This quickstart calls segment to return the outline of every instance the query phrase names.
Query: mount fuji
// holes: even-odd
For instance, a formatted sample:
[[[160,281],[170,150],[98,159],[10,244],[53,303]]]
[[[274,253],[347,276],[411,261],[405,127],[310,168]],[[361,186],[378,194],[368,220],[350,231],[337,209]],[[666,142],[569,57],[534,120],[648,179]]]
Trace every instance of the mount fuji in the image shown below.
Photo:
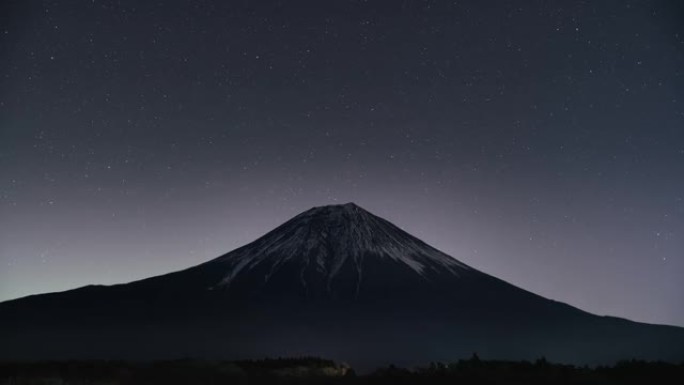
[[[70,359],[124,359],[141,360],[181,358],[234,359],[311,355],[346,361],[357,367],[369,367],[391,363],[408,365],[465,358],[474,352],[489,359],[535,359],[543,356],[552,361],[582,364],[612,363],[622,359],[684,361],[684,328],[638,323],[614,317],[597,316],[529,292],[470,267],[428,245],[385,220],[351,203],[313,208],[305,211],[253,242],[217,258],[185,270],[125,284],[109,286],[92,285],[64,292],[36,295],[0,303],[0,360]]]

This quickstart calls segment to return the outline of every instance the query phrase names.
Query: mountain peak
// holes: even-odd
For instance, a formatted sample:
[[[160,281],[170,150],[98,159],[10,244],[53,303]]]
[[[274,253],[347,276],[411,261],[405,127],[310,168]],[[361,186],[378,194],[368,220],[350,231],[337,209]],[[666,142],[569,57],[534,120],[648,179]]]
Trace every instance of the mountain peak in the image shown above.
[[[349,268],[357,274],[359,283],[366,260],[383,261],[392,264],[397,263],[426,279],[433,273],[439,271],[457,275],[470,268],[449,256],[433,248],[387,221],[350,202],[343,204],[314,207],[296,216],[249,245],[220,257],[216,261],[227,264],[227,274],[219,285],[226,286],[230,285],[239,277],[250,271],[268,271],[266,281],[284,266],[289,265],[297,266],[302,277],[309,270],[321,275],[323,281],[330,283],[342,269]]]
[[[353,202],[346,202],[348,203],[340,204],[326,205],[334,208],[345,209],[343,210],[358,209],[362,209],[361,207],[357,205]]]
[[[389,222],[351,203],[311,208],[253,242],[206,263],[188,269],[123,285],[87,287],[62,293],[53,293],[0,303],[0,361],[84,359],[172,359],[178,357],[213,359],[244,359],[300,355],[325,356],[375,367],[392,362],[412,365],[419,362],[442,361],[479,352],[501,359],[527,359],[542,356],[571,363],[595,365],[630,358],[679,362],[684,356],[684,329],[638,324],[610,317],[598,317],[530,293],[467,266],[433,248]]]
[[[318,215],[325,215],[342,213],[355,214],[371,214],[361,207],[352,202],[342,204],[335,204],[319,206],[314,207],[306,211],[302,214],[308,213]]]
[[[379,218],[352,202],[328,205],[314,207],[301,213],[290,220],[284,225],[295,223],[300,226],[313,226],[319,230],[326,227],[330,227],[339,229],[344,228],[349,228],[353,223],[355,227],[364,226],[375,226],[374,222]]]

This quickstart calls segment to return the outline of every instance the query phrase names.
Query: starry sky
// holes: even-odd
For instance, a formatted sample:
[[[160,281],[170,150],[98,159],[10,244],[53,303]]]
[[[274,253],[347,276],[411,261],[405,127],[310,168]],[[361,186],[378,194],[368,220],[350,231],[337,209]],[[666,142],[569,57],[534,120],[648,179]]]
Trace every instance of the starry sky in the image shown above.
[[[208,260],[251,241],[300,212],[313,206],[353,201],[469,265],[534,292],[594,312],[649,322],[684,325],[684,4],[680,1],[484,1],[370,0],[365,1],[53,0],[6,0],[0,4],[0,300],[97,283],[119,283],[185,268]]]

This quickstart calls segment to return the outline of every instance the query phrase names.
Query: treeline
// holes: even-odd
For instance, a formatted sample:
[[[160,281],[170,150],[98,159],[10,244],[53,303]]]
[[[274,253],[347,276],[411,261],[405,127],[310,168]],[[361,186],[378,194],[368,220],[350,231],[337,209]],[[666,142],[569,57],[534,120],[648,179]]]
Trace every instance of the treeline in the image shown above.
[[[315,357],[285,358],[225,362],[185,360],[143,363],[134,363],[119,361],[88,361],[13,363],[0,363],[0,385],[181,385],[318,384],[362,385],[455,384],[463,385],[514,384],[574,384],[589,385],[656,384],[684,384],[684,364],[672,364],[660,362],[624,361],[613,366],[585,367],[550,363],[543,359],[532,362],[486,361],[474,356],[470,359],[449,363],[433,363],[424,367],[408,369],[391,366],[379,369],[369,374],[358,375],[346,365]]]
[[[343,378],[355,375],[349,366],[337,364],[333,361],[314,357],[298,357],[255,360],[229,361],[181,360],[148,362],[106,361],[66,361],[32,362],[0,362],[0,385],[205,385],[299,383],[320,383],[321,380]]]
[[[535,362],[487,361],[480,360],[476,355],[469,359],[447,364],[433,363],[426,367],[409,370],[392,366],[379,370],[368,376],[370,380],[369,384],[483,384],[527,384],[531,385],[542,384],[621,385],[642,384],[684,384],[684,363],[676,364],[660,362],[626,361],[620,362],[613,366],[602,366],[594,367],[557,364],[551,363],[542,358]]]

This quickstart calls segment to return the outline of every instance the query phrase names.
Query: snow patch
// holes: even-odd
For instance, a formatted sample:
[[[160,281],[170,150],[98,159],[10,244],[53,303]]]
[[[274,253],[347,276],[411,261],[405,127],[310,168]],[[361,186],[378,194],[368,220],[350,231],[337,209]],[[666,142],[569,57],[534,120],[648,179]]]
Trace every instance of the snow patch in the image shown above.
[[[339,206],[326,206],[312,209],[299,215],[252,243],[215,260],[216,263],[224,263],[228,274],[215,286],[229,287],[239,274],[246,274],[260,264],[267,263],[270,267],[264,278],[264,284],[287,263],[292,261],[300,264],[299,279],[302,286],[307,287],[305,273],[308,266],[313,263],[315,271],[325,277],[329,290],[332,281],[351,257],[358,276],[356,290],[358,295],[363,274],[363,259],[369,257],[386,258],[402,263],[424,279],[429,279],[431,272],[443,271],[458,276],[470,267],[435,249],[400,229],[384,219],[377,217],[354,205],[347,204]]]

